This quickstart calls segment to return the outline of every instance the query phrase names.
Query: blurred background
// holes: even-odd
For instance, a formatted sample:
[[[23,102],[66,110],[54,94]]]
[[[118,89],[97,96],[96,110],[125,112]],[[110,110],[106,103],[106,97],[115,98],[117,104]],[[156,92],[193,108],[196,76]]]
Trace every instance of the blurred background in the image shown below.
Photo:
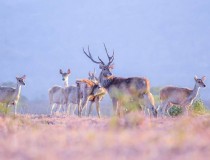
[[[207,87],[200,90],[200,96],[207,106],[210,106],[210,44],[210,0],[204,0],[200,1],[194,0],[178,0],[174,1],[162,0],[114,0],[80,0],[76,1],[62,0],[59,1],[55,0],[0,0],[0,79],[0,84],[16,83],[15,76],[27,75],[26,85],[22,90],[23,99],[26,101],[32,112],[41,113],[47,112],[48,108],[48,89],[54,85],[63,85],[59,72],[59,68],[65,71],[70,68],[72,73],[69,79],[69,84],[74,85],[76,79],[85,78],[88,76],[88,72],[96,68],[97,74],[100,72],[98,66],[90,61],[83,53],[82,48],[90,47],[93,57],[100,56],[104,61],[108,62],[103,45],[105,43],[110,53],[115,50],[114,70],[113,71],[114,75],[124,77],[134,76],[147,77],[150,81],[152,87],[158,88],[169,85],[192,88],[194,87],[194,75],[200,77],[204,75],[207,77],[206,83]],[[110,104],[110,100],[108,96],[101,105]]]

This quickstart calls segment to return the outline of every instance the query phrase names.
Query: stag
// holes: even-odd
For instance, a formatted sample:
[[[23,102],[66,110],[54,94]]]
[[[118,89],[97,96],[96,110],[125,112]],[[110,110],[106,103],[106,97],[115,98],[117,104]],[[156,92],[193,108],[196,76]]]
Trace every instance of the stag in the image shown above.
[[[161,89],[160,94],[161,105],[158,108],[158,110],[159,114],[162,109],[162,113],[160,114],[164,114],[168,112],[171,105],[178,105],[184,108],[186,112],[187,116],[188,114],[189,107],[190,107],[197,96],[201,87],[206,87],[206,84],[205,86],[204,82],[206,78],[204,75],[200,80],[197,76],[194,77],[195,83],[194,87],[193,89],[174,87],[171,86]]]
[[[25,83],[24,81],[26,77],[25,75],[21,77],[16,77],[17,83],[17,84],[16,88],[9,87],[5,86],[0,86],[0,103],[6,104],[5,105],[7,108],[9,105],[13,105],[15,110],[14,112],[16,115],[17,105],[18,101],[19,101],[21,90],[21,86],[26,84]]]
[[[113,65],[112,64],[114,60],[114,50],[112,56],[110,56],[104,43],[104,47],[109,61],[108,64],[105,64],[100,57],[98,57],[98,61],[93,59],[93,58],[88,45],[88,53],[83,49],[84,54],[93,62],[100,65],[98,66],[101,70],[99,78],[99,82],[101,86],[105,88],[108,92],[113,104],[113,108],[116,115],[120,116],[122,112],[122,115],[124,110],[122,107],[123,104],[125,104],[125,101],[134,101],[138,103],[140,99],[143,99],[146,107],[153,115],[154,117],[158,116],[154,106],[154,99],[151,93],[150,92],[150,83],[148,79],[140,77],[134,77],[126,78],[116,77],[112,75],[111,69],[113,69]]]

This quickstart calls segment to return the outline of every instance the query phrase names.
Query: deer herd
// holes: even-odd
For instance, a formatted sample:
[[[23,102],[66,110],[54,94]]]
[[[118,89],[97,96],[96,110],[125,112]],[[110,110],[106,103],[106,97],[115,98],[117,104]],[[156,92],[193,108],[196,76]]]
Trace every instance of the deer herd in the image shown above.
[[[97,60],[93,58],[88,45],[87,51],[83,48],[84,54],[94,63],[98,64],[101,71],[98,78],[97,78],[95,74],[95,69],[93,73],[89,72],[89,78],[77,80],[75,85],[68,85],[68,79],[72,71],[69,69],[64,73],[60,68],[60,72],[64,85],[65,86],[54,86],[50,88],[48,94],[49,94],[50,110],[51,108],[50,114],[52,115],[56,112],[62,111],[67,114],[74,114],[77,108],[78,114],[81,118],[84,109],[89,108],[87,116],[90,116],[93,106],[95,102],[97,114],[99,118],[101,117],[100,108],[100,103],[107,92],[112,101],[113,108],[115,115],[122,116],[132,110],[128,107],[132,102],[139,111],[143,110],[150,116],[156,117],[160,115],[160,116],[167,115],[169,110],[172,105],[178,105],[184,108],[186,114],[188,114],[189,107],[190,107],[198,94],[200,87],[207,87],[204,83],[205,79],[205,76],[200,79],[195,76],[194,78],[195,82],[195,85],[193,89],[175,87],[171,86],[165,87],[160,90],[160,105],[156,108],[154,98],[150,90],[150,83],[148,79],[140,77],[131,77],[127,78],[119,77],[114,76],[111,71],[113,69],[114,53],[110,56],[106,47],[104,43],[105,52],[108,58],[108,63],[105,63],[99,56]],[[26,84],[24,81],[26,77],[25,75],[21,77],[16,77],[17,83],[16,88],[9,87],[5,86],[0,86],[0,103],[4,104],[6,108],[10,105],[14,106],[14,113],[16,113],[17,104],[20,98],[21,86]],[[87,107],[88,102],[89,102],[89,106]]]

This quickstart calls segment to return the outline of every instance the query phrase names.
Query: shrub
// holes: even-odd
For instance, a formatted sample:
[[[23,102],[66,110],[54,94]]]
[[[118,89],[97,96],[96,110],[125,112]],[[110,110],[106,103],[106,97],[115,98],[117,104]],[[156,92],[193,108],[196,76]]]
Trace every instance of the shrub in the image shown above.
[[[170,116],[174,117],[179,115],[183,113],[183,111],[182,107],[173,105],[169,110],[168,112]]]
[[[200,99],[199,99],[195,101],[192,106],[192,112],[196,114],[203,114],[207,113],[207,110],[202,100]]]
[[[0,105],[0,112],[1,114],[5,114],[9,113],[11,109],[8,107],[7,109],[1,102]]]

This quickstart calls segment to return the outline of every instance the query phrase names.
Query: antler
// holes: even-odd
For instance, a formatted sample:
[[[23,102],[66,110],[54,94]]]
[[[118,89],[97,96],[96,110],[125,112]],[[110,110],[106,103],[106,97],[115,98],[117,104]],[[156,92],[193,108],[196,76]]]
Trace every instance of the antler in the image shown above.
[[[105,43],[104,42],[104,47],[108,58],[109,60],[108,65],[106,66],[108,66],[113,62],[114,58],[114,52],[113,50],[113,55],[111,56],[109,56]]]
[[[99,64],[103,64],[104,66],[104,62],[98,57],[98,58],[100,62],[97,61],[93,59],[93,58],[90,52],[89,47],[88,45],[88,55],[84,49],[83,47],[83,51],[88,58],[92,60],[92,62]]]

